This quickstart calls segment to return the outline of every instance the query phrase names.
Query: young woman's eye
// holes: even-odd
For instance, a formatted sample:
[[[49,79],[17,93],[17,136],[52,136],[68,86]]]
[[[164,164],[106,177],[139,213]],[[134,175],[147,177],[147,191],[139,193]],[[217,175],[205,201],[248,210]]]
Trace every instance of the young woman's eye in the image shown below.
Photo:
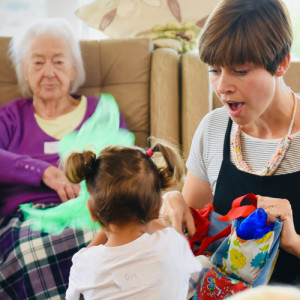
[[[246,75],[248,71],[246,70],[235,70],[234,72],[238,75]]]
[[[211,68],[210,70],[209,68],[209,73],[217,74],[219,71],[220,70]]]

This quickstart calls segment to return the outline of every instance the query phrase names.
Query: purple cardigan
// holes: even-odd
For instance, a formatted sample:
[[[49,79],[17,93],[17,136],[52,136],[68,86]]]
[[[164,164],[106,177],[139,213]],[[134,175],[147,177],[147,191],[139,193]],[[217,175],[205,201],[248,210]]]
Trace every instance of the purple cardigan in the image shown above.
[[[0,217],[1,217],[15,210],[21,203],[38,203],[61,202],[56,192],[41,182],[42,175],[45,169],[51,165],[58,166],[59,158],[58,153],[45,154],[45,145],[50,146],[58,142],[58,140],[46,134],[38,125],[34,117],[34,112],[32,98],[25,98],[12,101],[0,108]],[[87,109],[83,120],[76,130],[78,130],[82,125],[94,112],[98,103],[99,98],[87,97]],[[123,117],[120,115],[120,128],[127,128]]]

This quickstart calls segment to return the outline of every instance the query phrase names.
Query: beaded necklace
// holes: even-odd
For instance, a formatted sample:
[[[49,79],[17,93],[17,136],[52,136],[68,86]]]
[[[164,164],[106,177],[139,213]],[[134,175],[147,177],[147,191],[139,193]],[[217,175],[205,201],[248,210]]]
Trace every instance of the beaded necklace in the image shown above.
[[[269,176],[273,174],[278,168],[292,140],[290,136],[293,126],[295,118],[297,106],[297,100],[293,92],[294,103],[293,114],[292,118],[287,135],[285,135],[277,146],[275,151],[273,155],[263,169],[257,172],[252,171],[245,162],[243,158],[241,146],[241,131],[240,126],[237,126],[237,130],[232,136],[231,148],[233,153],[234,159],[235,164],[238,169],[252,174],[263,176]]]

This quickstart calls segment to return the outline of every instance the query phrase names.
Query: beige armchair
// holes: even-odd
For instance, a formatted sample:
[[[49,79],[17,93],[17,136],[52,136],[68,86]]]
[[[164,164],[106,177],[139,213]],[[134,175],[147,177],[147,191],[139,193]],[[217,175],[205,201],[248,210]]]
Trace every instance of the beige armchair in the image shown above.
[[[100,97],[102,93],[111,93],[115,98],[124,117],[128,127],[136,135],[136,145],[146,146],[147,137],[151,135],[178,143],[179,139],[179,57],[176,51],[169,49],[159,49],[154,51],[151,41],[145,38],[133,38],[129,39],[118,39],[95,41],[86,40],[81,42],[82,53],[86,72],[86,82],[77,93]],[[0,106],[14,99],[21,97],[17,85],[16,75],[7,54],[8,45],[10,38],[6,37],[0,37]]]

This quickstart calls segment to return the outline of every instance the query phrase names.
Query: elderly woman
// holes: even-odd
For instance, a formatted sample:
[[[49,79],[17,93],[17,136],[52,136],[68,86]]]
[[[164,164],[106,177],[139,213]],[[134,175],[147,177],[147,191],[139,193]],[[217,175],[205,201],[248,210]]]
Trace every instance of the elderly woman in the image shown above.
[[[59,167],[58,142],[63,136],[72,131],[77,130],[92,116],[98,104],[99,99],[74,94],[85,79],[85,74],[79,44],[66,21],[59,19],[53,19],[44,22],[36,23],[11,41],[9,53],[14,65],[21,91],[27,98],[18,99],[0,108],[0,214],[0,299],[25,299],[35,297],[39,299],[49,299],[59,295],[63,297],[67,287],[72,255],[82,247],[87,245],[94,236],[93,230],[75,230],[68,228],[60,235],[53,236],[37,231],[31,231],[18,208],[21,203],[34,203],[41,208],[50,207],[78,196],[80,186],[70,182]],[[126,128],[124,120],[120,116],[120,127]]]
[[[300,283],[300,220],[297,216],[300,212],[300,190],[298,186],[300,181],[300,119],[299,98],[284,83],[283,76],[289,67],[292,31],[288,12],[282,0],[223,0],[212,13],[202,31],[200,42],[200,59],[209,66],[209,78],[214,90],[222,102],[224,106],[209,113],[201,122],[194,136],[187,164],[188,172],[182,194],[173,192],[165,196],[165,214],[171,217],[174,226],[180,231],[184,222],[191,234],[195,232],[194,222],[188,207],[201,208],[212,202],[217,212],[224,215],[228,212],[234,199],[248,193],[259,194],[258,206],[264,208],[270,220],[280,218],[283,222],[280,253],[271,280],[279,282],[292,283]]]

